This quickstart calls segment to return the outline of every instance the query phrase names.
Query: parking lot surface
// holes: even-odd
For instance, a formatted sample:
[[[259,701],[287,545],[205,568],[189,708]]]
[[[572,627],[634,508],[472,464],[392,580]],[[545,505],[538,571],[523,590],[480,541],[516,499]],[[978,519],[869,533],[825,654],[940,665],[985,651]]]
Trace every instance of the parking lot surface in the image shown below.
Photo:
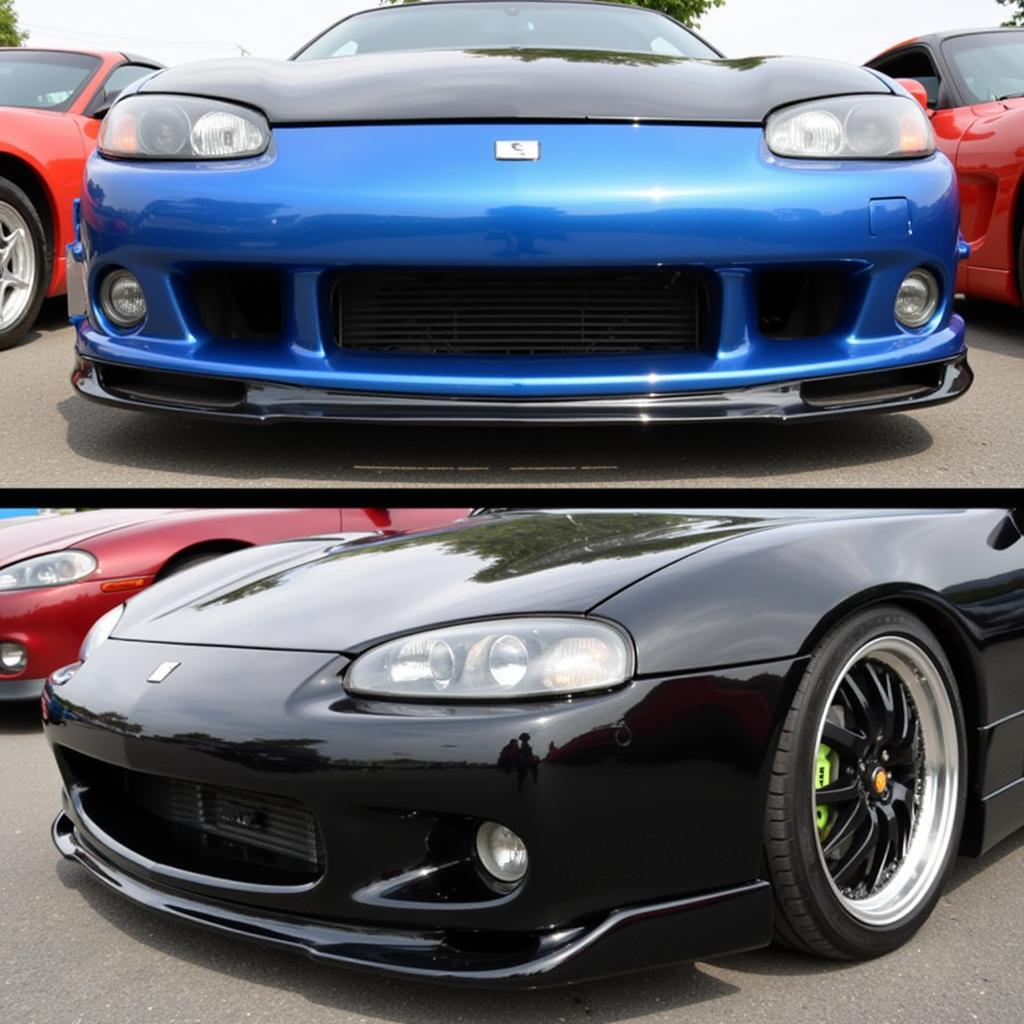
[[[70,391],[73,333],[66,324],[62,299],[47,304],[36,331],[17,349],[0,354],[0,400],[3,410],[5,455],[1,478],[7,486],[125,486],[310,487],[550,487],[568,484],[593,487],[946,487],[1019,486],[1024,475],[1024,319],[1018,310],[979,303],[966,308],[976,385],[962,401],[920,412],[782,427],[739,423],[581,428],[462,428],[384,427],[302,423],[259,428],[132,413],[88,403]]]
[[[637,1021],[700,1024],[779,1022],[790,1024],[943,1024],[947,1022],[1018,1022],[1024,1005],[1024,973],[1020,969],[1020,923],[1024,918],[1024,832],[1009,838],[981,860],[960,860],[950,886],[929,923],[907,947],[883,959],[866,964],[832,964],[773,949],[545,992],[481,992],[439,988],[359,974],[212,934],[128,904],[74,864],[62,860],[50,842],[49,827],[59,805],[59,777],[38,725],[38,705],[0,705],[0,964],[0,1020],[8,1024],[337,1024],[533,1024],[614,1024]]]

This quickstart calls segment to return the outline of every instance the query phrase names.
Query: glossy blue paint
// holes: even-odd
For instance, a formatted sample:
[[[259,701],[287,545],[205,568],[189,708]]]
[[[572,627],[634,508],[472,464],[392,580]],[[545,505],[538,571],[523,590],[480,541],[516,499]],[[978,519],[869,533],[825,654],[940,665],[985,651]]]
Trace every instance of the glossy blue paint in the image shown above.
[[[78,350],[87,358],[146,368],[359,391],[463,396],[534,397],[649,394],[708,390],[911,365],[953,357],[964,350],[963,322],[951,312],[958,250],[958,199],[953,169],[944,156],[895,163],[779,160],[765,149],[761,128],[662,124],[432,124],[278,128],[269,154],[247,162],[207,164],[117,163],[95,155],[89,163],[82,212],[91,294],[110,266],[127,266],[142,279],[150,315],[140,330],[120,333],[96,314],[78,325]],[[589,356],[448,356],[346,351],[334,344],[329,299],[330,277],[344,267],[650,267],[665,265],[699,270],[710,283],[712,342],[700,351]],[[282,337],[273,342],[228,342],[203,335],[184,294],[183,275],[210,264],[272,266],[285,270],[290,299]],[[755,277],[759,270],[812,266],[840,267],[850,275],[846,306],[832,335],[788,342],[759,335]],[[892,307],[905,273],[923,263],[932,269],[943,283],[945,299],[932,324],[914,333],[897,326]],[[536,162],[496,161],[493,144],[503,138],[539,140],[543,159]],[[908,211],[910,231],[872,233],[871,201]]]

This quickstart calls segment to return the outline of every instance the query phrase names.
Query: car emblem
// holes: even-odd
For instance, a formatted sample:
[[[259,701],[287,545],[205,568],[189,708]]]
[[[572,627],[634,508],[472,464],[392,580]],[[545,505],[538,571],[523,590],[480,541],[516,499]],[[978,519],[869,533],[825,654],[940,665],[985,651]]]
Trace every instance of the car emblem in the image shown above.
[[[502,161],[516,160],[523,161],[539,161],[541,154],[541,147],[539,141],[496,141],[495,146],[495,155],[497,160]]]
[[[158,667],[151,675],[147,681],[152,684],[159,684],[164,682],[174,671],[180,667],[181,663],[177,662],[165,662]]]

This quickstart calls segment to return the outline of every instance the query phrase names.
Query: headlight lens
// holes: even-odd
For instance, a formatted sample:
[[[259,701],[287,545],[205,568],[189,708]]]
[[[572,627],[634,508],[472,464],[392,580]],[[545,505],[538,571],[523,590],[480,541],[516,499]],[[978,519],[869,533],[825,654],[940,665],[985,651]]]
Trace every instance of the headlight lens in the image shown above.
[[[163,95],[133,95],[115,105],[103,123],[98,144],[102,155],[123,159],[170,160],[219,160],[248,158],[260,155],[268,149],[271,136],[269,124],[263,115],[247,108],[215,100]]]
[[[902,159],[928,156],[935,152],[936,145],[932,127],[924,111],[916,101],[903,96],[878,95],[874,96],[848,96],[802,103],[776,111],[768,118],[765,131],[767,146],[778,156],[809,159]]]
[[[96,649],[108,639],[119,622],[125,610],[125,605],[123,604],[112,609],[97,620],[90,629],[82,643],[79,654],[80,662],[86,662]]]
[[[0,570],[0,592],[60,586],[78,581],[91,574],[97,567],[97,561],[89,552],[70,550],[28,559]]]
[[[633,673],[632,647],[619,630],[603,622],[564,618],[524,618],[458,625],[391,641],[364,654],[354,662],[345,676],[345,687],[354,694],[405,697],[442,697],[447,700],[478,700],[560,695],[606,689],[627,681]]]

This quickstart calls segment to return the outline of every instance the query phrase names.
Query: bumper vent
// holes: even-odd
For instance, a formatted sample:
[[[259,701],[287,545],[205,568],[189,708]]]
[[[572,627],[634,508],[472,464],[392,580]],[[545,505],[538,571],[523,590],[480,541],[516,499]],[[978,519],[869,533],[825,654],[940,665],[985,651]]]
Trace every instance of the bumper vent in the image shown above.
[[[323,867],[323,857],[317,827],[311,812],[302,805],[286,798],[256,794],[126,771],[126,788],[129,796],[155,815],[170,823],[194,829],[204,834],[301,863],[319,875]]]
[[[59,746],[54,750],[68,791],[75,791],[88,818],[133,853],[157,863],[205,875],[237,881],[286,886],[316,881],[324,872],[324,852],[320,832],[311,810],[304,804],[282,796],[262,794],[135,772]]]
[[[509,355],[613,353],[692,350],[700,346],[702,286],[694,275],[673,271],[615,272],[554,270],[541,273],[520,271],[362,272],[344,275],[335,293],[340,345],[346,349],[444,354],[486,354]]]

